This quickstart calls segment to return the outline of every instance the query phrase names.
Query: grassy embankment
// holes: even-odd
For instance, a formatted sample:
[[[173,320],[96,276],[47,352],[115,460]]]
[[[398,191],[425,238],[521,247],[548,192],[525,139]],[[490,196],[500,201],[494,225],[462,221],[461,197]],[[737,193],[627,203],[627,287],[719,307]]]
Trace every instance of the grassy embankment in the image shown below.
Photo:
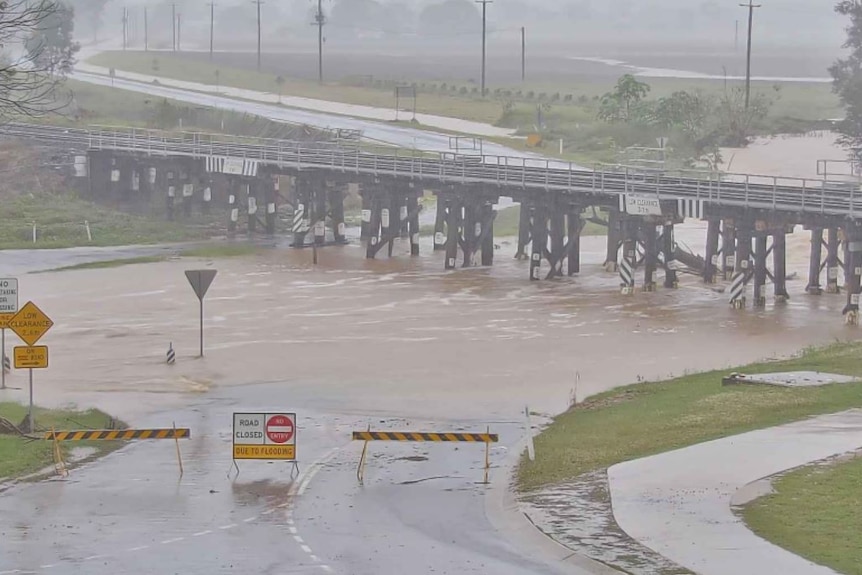
[[[400,78],[403,83],[417,82],[419,89],[417,112],[455,117],[516,129],[523,133],[533,132],[537,123],[537,106],[545,105],[542,118],[548,143],[540,152],[583,164],[616,161],[616,150],[633,145],[655,145],[653,131],[623,124],[608,124],[596,119],[599,96],[612,89],[612,80],[578,76],[570,81],[510,86],[494,86],[490,96],[481,99],[472,84],[442,80],[430,82],[417,78]],[[394,105],[391,82],[357,83],[357,78],[346,78],[321,86],[314,82],[284,76],[281,86],[276,82],[277,74],[225,66],[199,59],[191,55],[146,54],[138,52],[105,52],[93,58],[90,63],[138,73],[156,75],[215,85],[217,69],[219,85],[245,88],[272,93],[388,108]],[[767,134],[805,131],[817,125],[818,121],[843,115],[838,101],[828,84],[785,83],[778,90],[767,82],[755,82],[753,93],[766,93],[774,102],[768,117],[755,127],[755,132]],[[644,80],[651,86],[650,98],[660,98],[681,90],[698,90],[707,95],[717,96],[725,91],[722,81],[656,78]],[[561,137],[567,146],[563,154],[559,154],[557,141]],[[507,145],[524,146],[522,142],[503,139]]]
[[[603,469],[618,463],[719,438],[802,419],[806,417],[862,406],[862,383],[797,389],[762,386],[721,386],[721,377],[729,371],[723,370],[689,375],[667,381],[626,386],[592,397],[555,418],[554,422],[536,438],[536,462],[522,460],[518,474],[519,487],[523,492],[574,479],[583,473]],[[747,373],[799,370],[824,371],[862,377],[862,364],[858,361],[862,343],[842,343],[819,349],[809,349],[793,359],[752,364],[732,370]]]
[[[856,458],[815,465],[790,472],[772,483],[776,493],[757,499],[744,509],[743,516],[749,527],[760,536],[794,553],[848,575],[862,575],[862,506],[859,495],[862,491],[862,458]]]
[[[0,479],[11,479],[38,472],[53,465],[53,443],[49,441],[28,439],[13,435],[0,435]],[[107,428],[111,420],[110,416],[98,410],[93,409],[85,411],[63,410],[52,410],[35,408],[34,413],[37,429],[42,431],[54,428],[58,430],[73,429],[102,429]],[[92,456],[103,455],[122,446],[122,442],[86,442],[60,443],[66,458],[72,448],[92,448],[97,450]],[[0,403],[0,416],[16,424],[22,421],[26,414],[26,407],[15,403]]]

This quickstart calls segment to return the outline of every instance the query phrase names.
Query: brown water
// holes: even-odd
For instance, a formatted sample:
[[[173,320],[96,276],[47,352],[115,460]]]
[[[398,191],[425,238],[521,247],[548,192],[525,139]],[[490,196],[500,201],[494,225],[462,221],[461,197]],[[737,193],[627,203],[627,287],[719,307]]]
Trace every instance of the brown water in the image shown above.
[[[208,261],[173,261],[102,270],[87,270],[21,276],[21,301],[34,300],[56,324],[42,342],[50,346],[51,369],[35,371],[36,403],[96,405],[129,419],[187,402],[214,387],[276,381],[292,387],[305,407],[425,418],[516,417],[525,405],[550,414],[566,409],[579,373],[581,397],[644,378],[662,378],[691,370],[722,367],[793,352],[806,345],[859,337],[857,329],[845,327],[840,313],[845,296],[806,296],[804,292],[808,236],[800,232],[788,238],[789,270],[801,276],[787,285],[792,299],[785,305],[768,304],[766,310],[733,311],[724,295],[691,276],[682,276],[680,289],[620,296],[618,276],[602,271],[604,238],[585,238],[582,272],[578,278],[529,283],[526,263],[513,260],[513,241],[501,240],[494,267],[444,272],[442,256],[423,243],[423,256],[410,259],[407,244],[396,246],[396,258],[367,261],[358,246],[324,248],[318,267],[312,267],[310,250],[277,249],[255,258]],[[212,266],[220,270],[206,299],[206,357],[198,360],[198,304],[182,270]],[[703,243],[703,224],[680,227],[676,237],[696,249]],[[23,389],[0,393],[0,399],[26,400],[26,372],[15,372],[8,383]],[[167,367],[164,356],[170,341],[177,351],[177,364]]]

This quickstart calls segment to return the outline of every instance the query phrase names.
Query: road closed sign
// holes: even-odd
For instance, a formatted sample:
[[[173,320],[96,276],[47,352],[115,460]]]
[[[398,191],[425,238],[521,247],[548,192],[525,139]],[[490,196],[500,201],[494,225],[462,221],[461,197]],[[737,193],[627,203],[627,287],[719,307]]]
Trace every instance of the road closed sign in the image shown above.
[[[246,459],[295,461],[296,457],[296,413],[234,413],[233,428],[233,458],[237,460]]]

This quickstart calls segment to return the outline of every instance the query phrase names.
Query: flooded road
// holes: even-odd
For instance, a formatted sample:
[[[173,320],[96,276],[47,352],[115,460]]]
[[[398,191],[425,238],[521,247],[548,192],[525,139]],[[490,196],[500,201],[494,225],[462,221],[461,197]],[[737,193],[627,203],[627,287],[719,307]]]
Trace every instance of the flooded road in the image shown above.
[[[801,278],[788,283],[791,301],[761,310],[733,311],[725,294],[691,276],[682,276],[680,289],[621,297],[617,275],[602,270],[605,238],[584,238],[581,276],[556,282],[528,282],[528,262],[513,260],[514,240],[501,237],[494,267],[444,272],[442,255],[423,242],[421,257],[410,259],[408,243],[396,245],[396,258],[368,261],[357,245],[323,248],[318,266],[311,266],[311,250],[273,249],[250,259],[179,260],[109,269],[19,275],[21,301],[34,300],[56,323],[40,343],[51,347],[51,369],[36,372],[37,404],[97,406],[136,425],[191,426],[193,439],[183,443],[187,474],[178,482],[172,444],[162,442],[134,445],[72,474],[70,479],[14,488],[0,496],[5,535],[0,540],[0,573],[183,572],[234,572],[238,567],[259,573],[531,573],[584,572],[541,563],[500,537],[485,518],[481,446],[374,444],[364,489],[356,485],[355,468],[361,446],[349,442],[352,429],[485,430],[501,433],[501,443],[492,450],[492,484],[507,480],[494,472],[510,456],[523,433],[523,406],[551,415],[567,408],[580,374],[579,398],[628,383],[792,353],[806,345],[858,337],[858,330],[842,325],[843,296],[806,296],[804,292],[808,235],[800,232],[788,238],[788,270]],[[297,411],[303,476],[291,478],[286,464],[246,463],[239,477],[229,481],[232,411]],[[205,302],[206,358],[198,355],[198,303],[182,271],[195,268],[219,269]],[[702,253],[704,225],[681,225],[676,238]],[[25,401],[25,372],[15,372],[0,400]],[[177,350],[177,364],[164,364],[169,343]],[[42,256],[34,252],[26,270],[36,266]],[[15,275],[14,261],[3,272]]]

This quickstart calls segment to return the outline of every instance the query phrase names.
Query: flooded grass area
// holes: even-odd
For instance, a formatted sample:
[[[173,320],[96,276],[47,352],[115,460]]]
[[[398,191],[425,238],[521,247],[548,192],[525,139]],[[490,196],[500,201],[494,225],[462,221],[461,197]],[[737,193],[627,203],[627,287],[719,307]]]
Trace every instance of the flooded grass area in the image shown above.
[[[862,365],[858,360],[862,343],[839,343],[823,348],[809,349],[792,359],[751,364],[739,368],[688,375],[666,381],[641,383],[624,387],[597,395],[561,414],[536,440],[536,462],[522,460],[518,474],[519,487],[526,492],[573,479],[584,473],[606,468],[614,464],[753,430],[795,421],[807,417],[862,406],[862,383],[837,384],[814,388],[776,388],[761,386],[722,386],[721,378],[731,370],[748,374],[800,370],[823,371],[854,376],[862,376]]]
[[[214,232],[210,220],[198,219],[191,221],[166,222],[157,218],[126,213],[86,201],[72,195],[43,193],[4,198],[0,205],[0,249],[21,249],[36,248],[43,249],[85,246],[109,246],[187,241],[210,238]],[[92,239],[88,237],[85,222],[89,224]],[[36,241],[32,240],[34,224],[36,229]]]
[[[862,508],[859,504],[859,494],[862,490],[862,458],[857,457],[813,465],[790,472],[772,482],[775,493],[759,498],[744,508],[742,515],[748,525],[756,534],[794,553],[848,575],[862,575]]]
[[[262,248],[251,244],[243,243],[215,243],[209,245],[199,246],[182,251],[180,255],[184,257],[205,258],[216,258],[233,257],[252,256],[260,253]]]
[[[0,432],[0,479],[15,478],[38,472],[53,464],[52,442],[39,439],[31,439],[11,433]],[[104,412],[94,409],[83,411],[68,409],[45,409],[36,407],[34,411],[37,432],[30,437],[41,437],[42,432],[54,429],[59,430],[82,429],[104,429],[110,426],[112,418]],[[66,457],[73,448],[86,448],[95,449],[97,454],[103,454],[115,450],[123,444],[117,442],[76,442],[60,444]],[[0,417],[18,426],[26,417],[27,407],[16,403],[3,402],[0,406]]]

